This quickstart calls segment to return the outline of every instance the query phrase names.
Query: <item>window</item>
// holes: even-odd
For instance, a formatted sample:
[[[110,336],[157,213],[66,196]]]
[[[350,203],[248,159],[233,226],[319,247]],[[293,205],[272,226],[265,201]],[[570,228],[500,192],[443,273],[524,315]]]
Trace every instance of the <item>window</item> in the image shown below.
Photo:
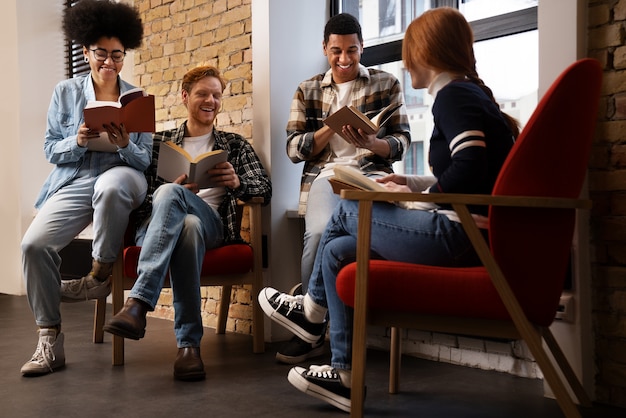
[[[403,87],[412,136],[412,144],[403,161],[396,163],[396,171],[411,174],[430,174],[427,170],[428,143],[433,126],[430,108],[432,98],[423,90],[411,89],[410,77],[403,67],[401,60],[401,51],[403,34],[410,22],[426,10],[436,7],[456,7],[464,14],[474,30],[477,70],[480,76],[493,91],[497,101],[503,110],[524,124],[537,104],[538,64],[537,0],[338,0],[330,2],[333,13],[346,12],[357,16],[362,26],[365,46],[361,62],[367,66],[380,68],[396,75]]]
[[[84,62],[82,46],[75,43],[68,39],[66,39],[66,52],[67,62],[66,60],[67,77],[70,78],[89,73],[90,69],[89,64]],[[80,1],[81,0],[66,0],[64,6],[66,10]]]

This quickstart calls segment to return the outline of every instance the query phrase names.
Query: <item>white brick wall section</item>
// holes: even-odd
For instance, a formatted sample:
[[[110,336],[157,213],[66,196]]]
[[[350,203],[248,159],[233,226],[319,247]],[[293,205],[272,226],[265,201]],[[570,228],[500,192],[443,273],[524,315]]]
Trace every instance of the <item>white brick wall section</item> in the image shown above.
[[[459,337],[446,334],[432,333],[414,330],[402,330],[402,354],[424,359],[506,373],[525,378],[543,378],[542,374],[534,361],[525,343],[518,341],[508,342],[502,341],[482,340],[477,338]],[[368,347],[388,351],[390,343],[390,330],[383,327],[369,327],[368,332]]]

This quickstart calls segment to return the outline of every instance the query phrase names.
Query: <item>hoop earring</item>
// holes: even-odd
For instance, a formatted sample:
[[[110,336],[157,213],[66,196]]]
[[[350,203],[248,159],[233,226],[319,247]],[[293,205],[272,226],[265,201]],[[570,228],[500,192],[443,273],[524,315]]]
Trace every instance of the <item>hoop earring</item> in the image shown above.
[[[89,58],[85,56],[84,58],[84,62],[87,63],[89,63]]]

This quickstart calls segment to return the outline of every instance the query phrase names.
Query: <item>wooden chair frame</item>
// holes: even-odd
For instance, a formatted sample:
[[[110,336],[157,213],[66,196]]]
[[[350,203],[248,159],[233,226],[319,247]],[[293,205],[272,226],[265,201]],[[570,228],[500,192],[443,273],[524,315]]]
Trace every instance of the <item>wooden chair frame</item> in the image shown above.
[[[251,284],[252,321],[253,353],[264,353],[264,315],[255,297],[260,291],[263,285],[262,266],[262,232],[261,209],[263,202],[263,198],[257,197],[245,202],[238,202],[245,207],[249,208],[249,226],[250,244],[253,250],[253,268],[245,274],[219,275],[207,275],[201,277],[201,286],[222,286],[222,293],[218,308],[218,315],[216,333],[221,334],[225,333],[231,297],[232,286]],[[124,256],[122,251],[114,266],[111,280],[112,284],[112,291],[111,295],[114,315],[120,310],[124,303],[124,290],[132,289],[135,279],[124,276]],[[106,299],[99,299],[96,303],[95,310],[93,339],[94,343],[102,343],[104,334],[103,328],[106,312]],[[112,335],[112,365],[124,365],[124,337]],[[165,288],[170,286],[167,279]]]
[[[392,326],[389,392],[394,394],[398,389],[401,349],[399,328],[411,328],[438,332],[489,337],[521,339],[525,341],[542,372],[565,416],[569,418],[580,418],[580,412],[550,357],[542,345],[543,341],[581,406],[590,406],[591,402],[555,339],[549,328],[536,326],[529,321],[515,296],[468,209],[468,205],[510,206],[528,208],[591,209],[591,200],[541,197],[480,195],[371,192],[344,190],[341,194],[342,198],[359,201],[356,278],[352,359],[352,382],[351,417],[363,416],[367,331],[367,323]],[[478,319],[390,313],[367,311],[371,231],[371,216],[373,201],[418,201],[452,205],[483,264],[487,270],[496,289],[512,320],[508,321],[482,320]]]

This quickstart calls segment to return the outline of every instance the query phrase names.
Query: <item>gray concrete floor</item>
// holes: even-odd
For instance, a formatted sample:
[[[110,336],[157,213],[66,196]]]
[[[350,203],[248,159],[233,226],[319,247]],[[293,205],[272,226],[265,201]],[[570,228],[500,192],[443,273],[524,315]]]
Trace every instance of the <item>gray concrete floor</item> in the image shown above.
[[[0,294],[0,417],[18,418],[23,417],[200,417],[344,417],[348,415],[293,388],[286,379],[290,366],[276,363],[273,357],[279,344],[267,344],[265,354],[252,354],[250,336],[235,334],[217,335],[207,327],[202,345],[202,354],[208,378],[201,382],[178,382],[172,378],[172,369],[176,350],[172,322],[149,317],[146,337],[139,341],[126,340],[125,366],[111,366],[111,336],[106,333],[104,343],[95,345],[91,342],[93,303],[63,304],[62,309],[67,366],[51,375],[25,379],[19,372],[21,365],[31,357],[37,342],[36,327],[25,297]],[[551,418],[563,416],[555,401],[542,397],[542,381],[519,378],[500,373],[479,370],[407,357],[403,358],[400,394],[387,394],[388,353],[371,350],[368,354],[366,417],[373,417]],[[596,405],[592,408],[582,410],[583,417],[625,417],[626,410]],[[328,363],[329,356],[313,363]]]

